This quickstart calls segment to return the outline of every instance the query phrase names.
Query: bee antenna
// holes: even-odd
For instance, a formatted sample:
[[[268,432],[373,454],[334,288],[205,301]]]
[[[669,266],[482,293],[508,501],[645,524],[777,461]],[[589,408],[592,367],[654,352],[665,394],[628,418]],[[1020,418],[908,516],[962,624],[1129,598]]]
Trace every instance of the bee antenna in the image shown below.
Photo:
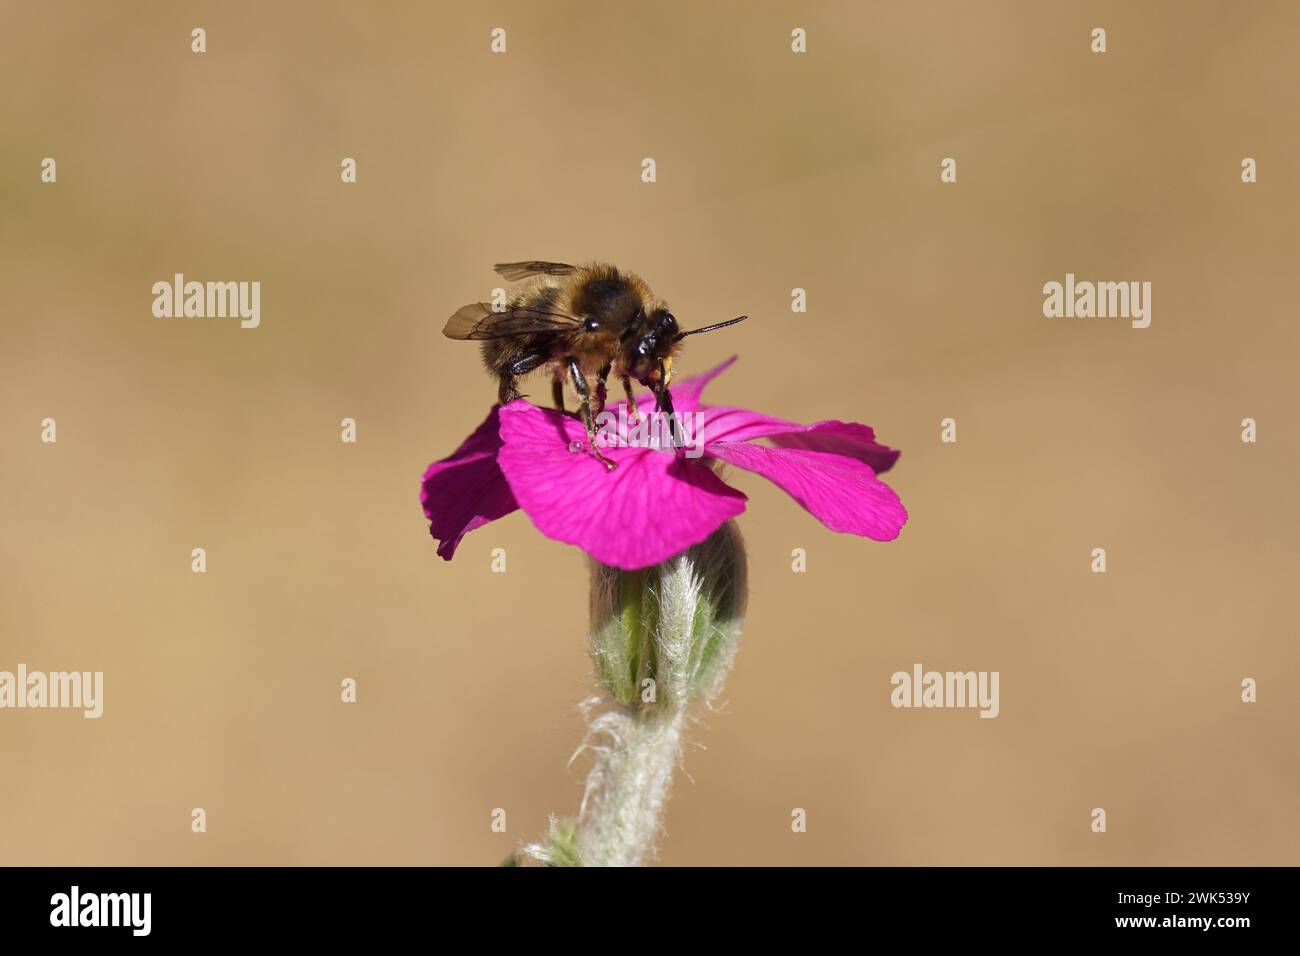
[[[743,315],[734,319],[697,329],[689,330],[678,333],[672,341],[678,341],[687,336],[713,331],[733,325],[746,320],[748,316]]]

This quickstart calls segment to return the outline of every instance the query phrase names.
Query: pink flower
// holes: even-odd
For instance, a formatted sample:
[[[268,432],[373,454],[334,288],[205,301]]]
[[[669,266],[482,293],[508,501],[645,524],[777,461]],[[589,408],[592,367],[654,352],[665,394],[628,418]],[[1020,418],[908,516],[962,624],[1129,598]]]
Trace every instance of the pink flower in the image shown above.
[[[521,507],[546,536],[578,546],[604,564],[631,570],[654,565],[702,541],[725,522],[743,512],[747,496],[726,484],[708,464],[711,458],[769,478],[830,529],[883,541],[895,539],[908,517],[895,492],[876,477],[895,463],[900,452],[876,442],[870,426],[831,420],[804,426],[744,409],[701,404],[702,389],[735,361],[734,357],[708,373],[673,385],[675,411],[688,423],[694,420],[700,441],[686,457],[667,448],[612,444],[601,449],[619,467],[610,473],[590,452],[582,424],[572,417],[518,399],[505,406],[494,406],[482,424],[451,456],[430,465],[423,478],[421,500],[441,557],[450,560],[463,535]],[[653,410],[654,398],[645,394],[637,404],[642,416]],[[609,405],[612,418],[620,406]]]

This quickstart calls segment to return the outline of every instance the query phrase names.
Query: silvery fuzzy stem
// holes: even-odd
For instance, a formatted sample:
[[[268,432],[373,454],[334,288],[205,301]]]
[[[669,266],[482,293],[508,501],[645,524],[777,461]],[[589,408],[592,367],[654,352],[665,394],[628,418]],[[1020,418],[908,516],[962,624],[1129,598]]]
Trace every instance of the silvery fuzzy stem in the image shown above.
[[[549,864],[638,865],[652,854],[692,706],[710,703],[722,687],[737,652],[746,599],[746,568],[743,544],[735,524],[730,521],[704,542],[657,566],[638,571],[626,571],[592,562],[591,651],[605,694],[585,702],[589,733],[579,750],[595,755],[576,824],[553,821],[548,840],[525,849],[531,856]]]
[[[622,710],[610,710],[591,721],[589,733],[608,742],[590,745],[597,757],[588,777],[583,802],[579,815],[576,846],[578,859],[587,866],[635,866],[654,851],[654,844],[676,764],[680,758],[685,710],[677,708],[664,714],[641,717]]]
[[[577,852],[584,865],[636,865],[652,855],[674,770],[679,760],[688,712],[693,705],[709,703],[722,686],[738,648],[745,598],[745,558],[738,529],[730,522],[704,542],[656,567],[634,572],[592,564],[592,652],[598,675],[613,699],[590,721],[587,746],[595,755],[578,819]]]

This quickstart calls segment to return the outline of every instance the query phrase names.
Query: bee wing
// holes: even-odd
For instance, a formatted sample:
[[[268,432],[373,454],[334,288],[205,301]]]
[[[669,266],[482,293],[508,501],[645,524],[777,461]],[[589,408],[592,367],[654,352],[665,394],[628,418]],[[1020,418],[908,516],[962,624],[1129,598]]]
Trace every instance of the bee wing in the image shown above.
[[[453,339],[468,340],[481,340],[503,338],[521,334],[541,332],[557,332],[575,330],[582,327],[582,319],[566,314],[529,308],[515,308],[495,313],[487,303],[472,303],[458,310],[448,321],[443,331],[445,336]]]
[[[527,261],[512,263],[499,263],[494,266],[494,270],[508,281],[517,281],[536,275],[545,275],[558,276],[569,275],[576,271],[576,267],[568,264],[543,261]]]

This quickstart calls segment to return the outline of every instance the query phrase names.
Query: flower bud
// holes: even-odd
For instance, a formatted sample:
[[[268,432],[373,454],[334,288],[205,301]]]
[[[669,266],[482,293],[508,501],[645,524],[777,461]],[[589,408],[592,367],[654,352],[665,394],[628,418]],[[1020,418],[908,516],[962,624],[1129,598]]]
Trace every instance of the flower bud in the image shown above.
[[[632,572],[592,562],[591,612],[592,654],[598,676],[616,702],[639,712],[679,707],[697,701],[708,702],[720,688],[737,653],[746,600],[746,562],[742,539],[734,522],[727,522],[703,542],[658,565]]]

